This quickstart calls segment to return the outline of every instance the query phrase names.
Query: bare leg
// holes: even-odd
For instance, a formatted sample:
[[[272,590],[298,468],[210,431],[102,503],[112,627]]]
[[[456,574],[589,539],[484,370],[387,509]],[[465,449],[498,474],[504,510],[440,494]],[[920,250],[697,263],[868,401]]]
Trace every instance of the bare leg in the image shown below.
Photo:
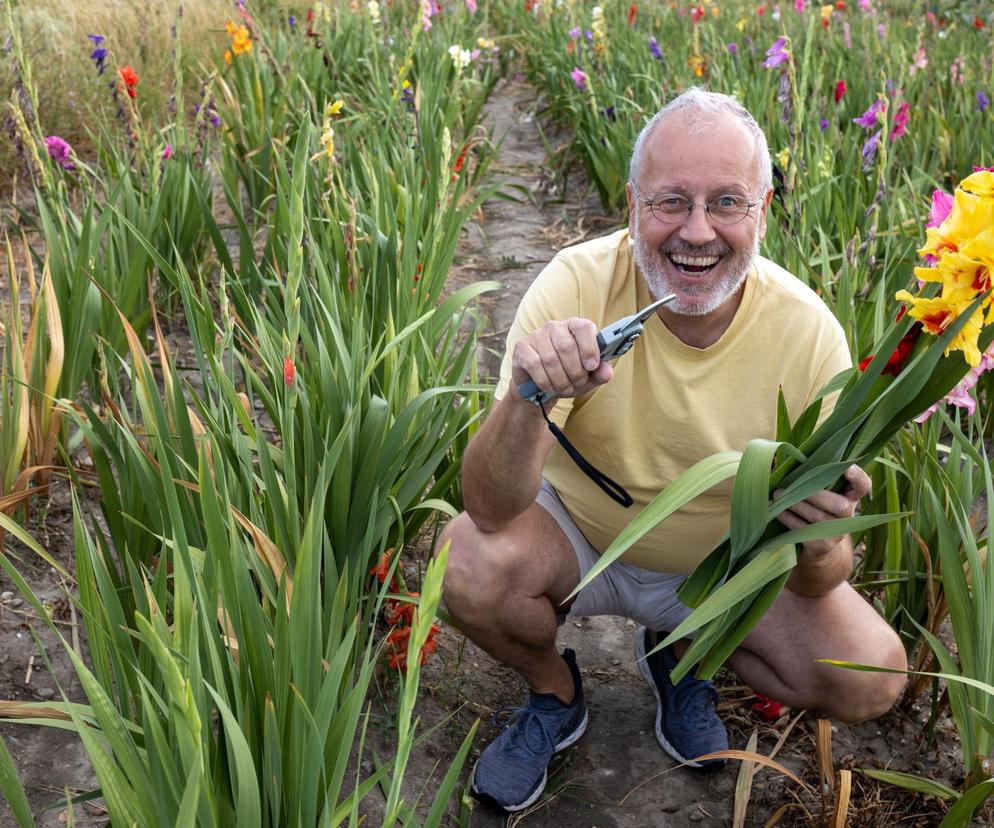
[[[564,611],[560,604],[581,579],[574,551],[554,519],[540,505],[533,505],[500,531],[483,533],[464,512],[447,524],[438,542],[438,550],[446,542],[451,543],[443,590],[445,605],[460,629],[473,641],[497,660],[517,671],[536,693],[555,693],[565,703],[572,701],[574,690],[569,669],[558,653],[555,644],[557,628],[556,613]]]
[[[773,606],[730,658],[729,665],[756,691],[798,708],[816,708],[841,721],[856,722],[882,715],[897,699],[907,679],[901,675],[853,671],[818,663],[815,659],[830,658],[898,669],[907,669],[906,654],[898,636],[863,598],[846,582],[818,598],[802,597],[785,589]]]

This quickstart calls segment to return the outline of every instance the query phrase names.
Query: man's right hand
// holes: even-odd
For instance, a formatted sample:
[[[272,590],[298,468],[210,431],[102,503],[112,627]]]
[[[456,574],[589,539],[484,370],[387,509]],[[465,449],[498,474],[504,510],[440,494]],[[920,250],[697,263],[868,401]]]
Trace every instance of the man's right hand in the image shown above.
[[[550,321],[529,335],[517,341],[512,352],[512,380],[515,388],[531,379],[542,391],[553,392],[560,397],[577,397],[609,381],[613,375],[613,368],[609,363],[601,361],[597,338],[597,328],[592,321],[578,317],[572,317],[565,320]]]

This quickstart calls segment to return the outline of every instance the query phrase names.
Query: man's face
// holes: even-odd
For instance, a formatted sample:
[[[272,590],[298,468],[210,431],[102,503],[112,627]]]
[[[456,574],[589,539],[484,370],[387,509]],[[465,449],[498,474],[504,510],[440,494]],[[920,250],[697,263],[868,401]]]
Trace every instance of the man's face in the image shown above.
[[[636,185],[640,199],[653,201],[663,194],[679,194],[697,204],[686,218],[670,224],[658,221],[629,187],[630,231],[635,258],[654,298],[675,292],[676,298],[667,305],[668,311],[687,316],[704,316],[718,309],[738,291],[757,253],[766,229],[766,211],[773,191],[761,192],[758,160],[753,137],[732,115],[720,115],[703,132],[687,129],[700,114],[689,111],[673,113],[650,134],[643,167]],[[737,224],[723,225],[713,221],[704,209],[704,203],[721,195],[736,195],[758,204]]]

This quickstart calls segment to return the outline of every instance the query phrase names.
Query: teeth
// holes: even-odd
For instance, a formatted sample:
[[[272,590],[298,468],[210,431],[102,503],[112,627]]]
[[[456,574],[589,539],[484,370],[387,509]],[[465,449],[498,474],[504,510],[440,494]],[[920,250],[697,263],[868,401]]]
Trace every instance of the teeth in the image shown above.
[[[695,257],[678,254],[672,254],[670,258],[676,264],[680,265],[707,268],[712,266],[718,262],[720,257],[716,256],[700,257]]]

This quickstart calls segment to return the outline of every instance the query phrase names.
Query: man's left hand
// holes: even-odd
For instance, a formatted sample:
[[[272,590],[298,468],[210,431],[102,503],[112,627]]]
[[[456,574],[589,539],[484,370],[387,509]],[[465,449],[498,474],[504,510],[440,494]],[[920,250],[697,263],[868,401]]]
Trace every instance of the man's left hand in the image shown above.
[[[859,465],[852,465],[843,473],[848,485],[842,493],[822,490],[799,502],[778,515],[778,520],[787,527],[793,529],[826,520],[853,517],[861,499],[871,491],[871,479]],[[833,551],[847,536],[841,535],[803,544],[803,551],[808,557],[819,558]],[[782,490],[778,490],[774,495],[778,497]]]

